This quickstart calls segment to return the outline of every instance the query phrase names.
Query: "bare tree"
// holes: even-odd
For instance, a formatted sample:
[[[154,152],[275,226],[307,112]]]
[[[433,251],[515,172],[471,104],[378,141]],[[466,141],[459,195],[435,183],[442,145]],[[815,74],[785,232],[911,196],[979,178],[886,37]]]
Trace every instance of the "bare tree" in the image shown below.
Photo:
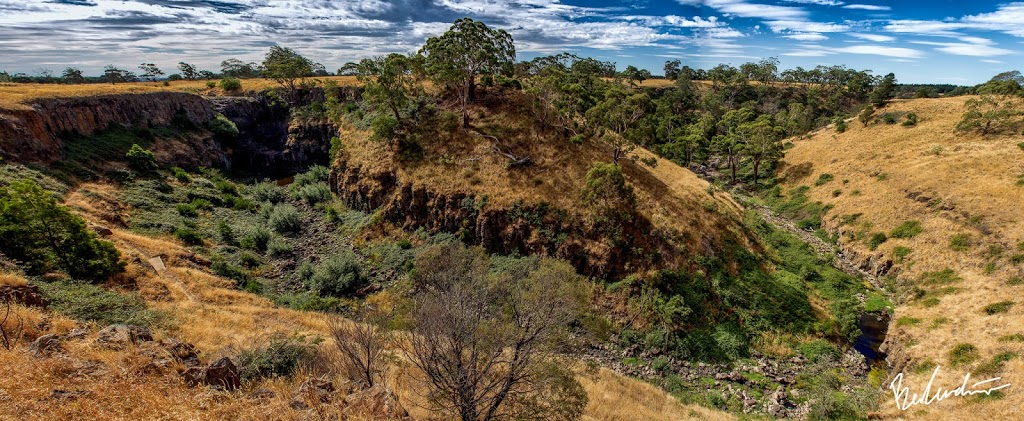
[[[352,322],[341,319],[334,319],[329,322],[329,327],[337,347],[343,358],[343,366],[349,377],[362,383],[367,387],[373,387],[383,373],[383,359],[387,347],[391,340],[391,334],[386,324],[386,315],[372,309],[362,310]]]
[[[453,245],[427,250],[417,258],[415,281],[418,290],[413,299],[413,330],[404,348],[412,364],[423,373],[427,400],[434,408],[466,421],[506,419],[510,418],[577,419],[586,405],[586,395],[569,371],[550,363],[567,337],[566,327],[576,317],[584,299],[579,277],[569,265],[555,260],[528,260],[499,274],[488,273],[486,255],[480,250]]]
[[[24,328],[24,321],[19,314],[13,312],[10,297],[0,297],[0,314],[3,314],[0,317],[0,345],[6,350],[12,349],[20,339]]]

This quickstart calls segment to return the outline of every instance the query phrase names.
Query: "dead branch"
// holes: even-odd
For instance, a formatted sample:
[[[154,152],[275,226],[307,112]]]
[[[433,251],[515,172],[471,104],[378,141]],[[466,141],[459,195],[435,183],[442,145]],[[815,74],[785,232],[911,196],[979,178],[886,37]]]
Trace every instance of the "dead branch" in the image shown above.
[[[10,319],[12,315],[11,300],[5,297],[2,301],[3,309],[3,316],[0,320],[0,345],[6,350],[12,349],[17,343],[21,336],[24,326],[24,321],[22,317],[16,313],[12,313],[16,321],[16,326],[12,328],[8,328],[7,323]]]

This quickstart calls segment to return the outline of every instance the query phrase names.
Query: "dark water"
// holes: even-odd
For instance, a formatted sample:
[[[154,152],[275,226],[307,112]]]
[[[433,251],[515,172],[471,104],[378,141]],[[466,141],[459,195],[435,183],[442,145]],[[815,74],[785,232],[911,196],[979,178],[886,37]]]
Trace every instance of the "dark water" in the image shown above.
[[[890,321],[890,316],[886,314],[868,313],[862,313],[859,320],[859,326],[861,330],[861,334],[856,341],[854,345],[855,350],[865,356],[869,365],[873,365],[877,361],[881,361],[885,359],[886,355],[879,352],[879,348],[884,341],[887,333]]]

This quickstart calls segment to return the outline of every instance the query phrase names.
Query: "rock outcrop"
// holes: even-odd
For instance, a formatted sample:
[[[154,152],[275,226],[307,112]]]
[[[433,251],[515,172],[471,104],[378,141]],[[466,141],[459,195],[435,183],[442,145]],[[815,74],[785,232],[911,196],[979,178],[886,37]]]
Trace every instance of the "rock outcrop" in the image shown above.
[[[101,130],[116,126],[143,128],[165,127],[173,124],[201,126],[214,117],[216,112],[212,103],[197,95],[173,92],[107,95],[102,96],[40,99],[30,104],[31,110],[0,110],[0,157],[19,162],[36,162],[47,163],[59,158],[62,145],[61,137],[67,134],[89,135]]]

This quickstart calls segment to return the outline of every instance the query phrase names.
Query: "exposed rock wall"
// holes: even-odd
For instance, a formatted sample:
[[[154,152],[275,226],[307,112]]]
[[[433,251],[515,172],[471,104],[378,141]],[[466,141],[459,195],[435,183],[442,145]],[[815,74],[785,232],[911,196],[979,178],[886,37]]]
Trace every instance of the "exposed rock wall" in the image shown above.
[[[86,135],[115,126],[152,128],[179,124],[202,125],[214,117],[215,113],[213,105],[202,97],[186,93],[163,92],[144,94],[127,94],[69,98],[48,98],[35,101],[30,110],[0,110],[0,158],[22,162],[50,162],[60,157],[61,136],[65,134],[79,134]]]

